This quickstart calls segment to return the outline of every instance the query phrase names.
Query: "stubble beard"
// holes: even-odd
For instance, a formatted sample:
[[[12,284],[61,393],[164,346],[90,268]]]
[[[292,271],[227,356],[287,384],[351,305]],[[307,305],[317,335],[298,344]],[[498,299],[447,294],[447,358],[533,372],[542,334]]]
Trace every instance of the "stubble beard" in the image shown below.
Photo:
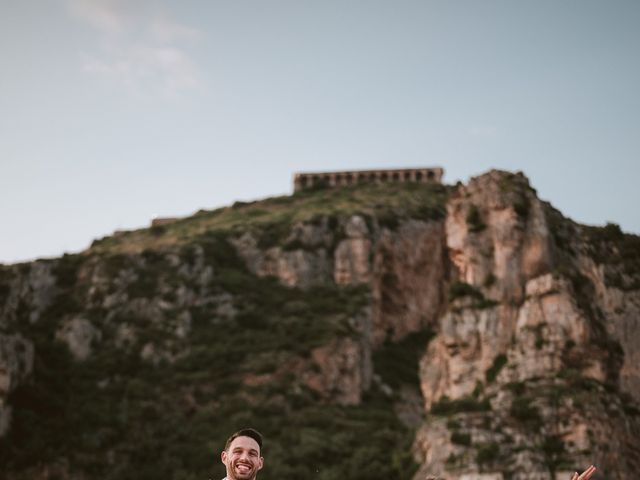
[[[231,480],[255,480],[257,475],[257,471],[255,466],[251,465],[246,473],[238,473],[236,470],[236,464],[232,464],[231,472],[229,472],[228,479]]]

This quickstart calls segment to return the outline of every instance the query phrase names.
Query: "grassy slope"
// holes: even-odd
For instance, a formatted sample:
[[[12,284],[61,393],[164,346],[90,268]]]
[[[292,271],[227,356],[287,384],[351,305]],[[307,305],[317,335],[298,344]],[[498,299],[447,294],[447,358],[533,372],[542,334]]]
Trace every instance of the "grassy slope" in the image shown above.
[[[191,216],[167,225],[127,232],[95,241],[90,251],[94,253],[138,252],[148,248],[158,248],[191,241],[200,235],[216,231],[231,233],[249,231],[260,232],[264,243],[273,244],[284,241],[288,227],[296,222],[312,222],[322,216],[333,218],[347,216],[355,213],[377,218],[380,223],[393,225],[403,218],[408,217],[430,219],[444,217],[444,204],[447,194],[447,188],[440,185],[427,185],[410,184],[402,185],[384,184],[355,186],[332,190],[321,190],[300,192],[291,196],[275,197],[252,203],[237,202],[232,206],[210,211],[202,210]]]

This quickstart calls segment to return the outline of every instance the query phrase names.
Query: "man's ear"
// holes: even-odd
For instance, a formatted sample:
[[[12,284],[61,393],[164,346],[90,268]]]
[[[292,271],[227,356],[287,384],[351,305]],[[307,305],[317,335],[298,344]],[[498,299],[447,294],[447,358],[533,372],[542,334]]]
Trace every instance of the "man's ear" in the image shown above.
[[[262,469],[264,465],[264,458],[262,457],[260,457],[259,463],[258,470]]]
[[[221,454],[221,459],[222,463],[226,465],[227,463],[227,454],[226,450],[223,450]]]

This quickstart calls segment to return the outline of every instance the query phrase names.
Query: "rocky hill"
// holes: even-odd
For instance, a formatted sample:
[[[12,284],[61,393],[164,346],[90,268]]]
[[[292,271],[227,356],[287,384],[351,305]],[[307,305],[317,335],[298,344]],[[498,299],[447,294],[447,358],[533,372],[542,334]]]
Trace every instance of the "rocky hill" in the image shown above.
[[[461,186],[389,184],[314,190],[200,213],[167,224],[106,237],[81,254],[0,268],[0,479],[204,479],[224,476],[218,454],[228,433],[251,424],[266,435],[264,478],[292,479],[423,479],[428,475],[469,480],[569,478],[569,472],[595,462],[607,479],[636,478],[640,463],[640,237],[625,234],[613,223],[602,228],[579,226],[539,199],[523,175],[492,171]]]

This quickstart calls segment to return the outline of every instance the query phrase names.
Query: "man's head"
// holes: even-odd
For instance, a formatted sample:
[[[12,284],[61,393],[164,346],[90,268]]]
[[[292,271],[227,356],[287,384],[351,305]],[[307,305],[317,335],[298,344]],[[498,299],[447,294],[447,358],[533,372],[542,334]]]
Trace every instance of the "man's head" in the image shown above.
[[[225,445],[225,449],[221,454],[221,459],[226,468],[226,472],[228,480],[255,480],[257,473],[263,466],[264,460],[261,456],[262,441],[262,437],[260,433],[253,429],[243,429],[230,436]]]

